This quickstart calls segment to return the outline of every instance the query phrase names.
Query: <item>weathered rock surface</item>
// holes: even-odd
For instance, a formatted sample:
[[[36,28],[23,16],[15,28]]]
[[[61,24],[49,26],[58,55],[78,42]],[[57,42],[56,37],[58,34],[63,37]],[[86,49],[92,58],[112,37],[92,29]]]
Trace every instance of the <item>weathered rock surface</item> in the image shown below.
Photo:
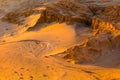
[[[44,17],[40,19],[40,23],[43,19],[44,24],[45,23],[54,22],[58,22],[60,23],[65,22],[69,24],[78,23],[76,22],[89,24],[92,16],[92,12],[90,10],[86,5],[79,3],[71,1],[66,1],[68,0],[64,1],[62,0],[56,3],[54,3],[50,5],[46,5],[46,10],[44,10],[42,14],[44,14],[40,17]]]
[[[92,23],[91,27],[94,32],[94,35],[92,36],[80,45],[78,46],[76,46],[67,50],[67,51],[64,52],[68,54],[64,57],[67,58],[71,61],[74,61],[76,63],[86,63],[91,64],[89,63],[95,64],[96,64],[96,63],[100,65],[100,64],[105,65],[110,65],[114,64],[109,62],[112,61],[115,63],[114,65],[120,64],[118,61],[117,61],[120,56],[120,49],[119,51],[120,45],[120,27],[119,23],[120,19],[119,12],[120,10],[119,5],[115,5],[117,6],[112,6],[106,7],[104,8],[102,13],[98,14],[94,14],[96,15],[92,18]],[[93,7],[92,9],[94,9]]]
[[[17,10],[10,12],[0,20],[5,21],[12,23],[13,24],[17,24],[21,27],[19,28],[26,28],[23,32],[27,30],[28,28],[33,27],[38,24],[46,24],[55,22],[58,23],[64,23],[64,22],[68,24],[81,23],[86,25],[90,25],[91,23],[92,18],[93,14],[91,10],[88,7],[88,6],[76,1],[72,1],[72,0],[71,1],[65,0],[66,1],[60,0],[60,1],[53,3],[46,3],[48,4],[41,3],[34,5],[30,8],[26,9]],[[28,20],[31,15],[35,15],[36,14],[40,14],[40,17],[37,18],[40,18],[33,23],[37,23],[34,25],[28,26],[26,26],[30,24],[30,22],[25,22],[27,21],[25,20],[29,21]]]

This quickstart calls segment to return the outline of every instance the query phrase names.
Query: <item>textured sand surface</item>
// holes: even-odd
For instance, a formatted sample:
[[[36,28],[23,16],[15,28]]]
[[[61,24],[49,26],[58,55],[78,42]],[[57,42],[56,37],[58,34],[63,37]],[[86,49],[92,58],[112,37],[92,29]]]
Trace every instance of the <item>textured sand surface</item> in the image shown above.
[[[77,0],[58,0],[60,1],[52,0],[11,0],[0,0],[0,15],[0,80],[120,80],[120,4],[120,0],[82,0],[81,1]]]

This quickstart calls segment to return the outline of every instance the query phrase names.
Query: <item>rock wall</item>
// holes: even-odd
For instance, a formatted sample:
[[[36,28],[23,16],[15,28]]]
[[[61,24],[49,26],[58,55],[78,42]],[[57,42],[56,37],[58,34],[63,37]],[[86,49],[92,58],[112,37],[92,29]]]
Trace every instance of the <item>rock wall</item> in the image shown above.
[[[14,24],[19,26],[15,26],[18,28],[14,30],[15,35],[16,33],[17,32],[24,32],[32,28],[33,28],[38,25],[41,25],[53,23],[63,23],[72,24],[70,25],[78,23],[84,24],[88,26],[89,25],[91,25],[92,15],[93,17],[93,12],[89,9],[87,5],[83,4],[80,2],[72,0],[68,1],[69,0],[60,0],[55,2],[49,3],[42,3],[42,2],[32,5],[32,7],[24,8],[23,10],[23,8],[18,10],[18,9],[8,13],[3,17],[2,18],[1,20],[4,21],[8,22],[14,25]],[[41,15],[39,16],[34,18],[38,20],[35,20],[35,22],[32,22],[29,20],[31,16],[35,16],[33,15]],[[35,23],[34,25],[30,25],[33,23]]]
[[[104,21],[98,18],[93,18],[92,21],[92,29],[95,30],[101,28],[99,27],[104,27],[108,29],[108,30],[117,31],[115,30],[120,30],[120,25],[112,22],[106,21]]]
[[[115,15],[113,14],[118,14],[120,13],[115,13],[120,11],[118,6],[114,8],[116,9],[112,8],[106,12],[106,9],[109,9],[107,8],[106,7],[105,12],[104,12],[99,15],[94,16],[92,19],[92,23],[91,27],[93,31],[94,31],[92,36],[85,41],[84,40],[83,44],[73,47],[64,52],[65,53],[67,54],[64,58],[68,59],[70,62],[81,63],[94,64],[98,63],[97,64],[104,62],[103,63],[107,64],[109,63],[110,65],[110,60],[111,62],[113,58],[114,58],[118,59],[116,58],[120,57],[120,48],[119,50],[120,46],[120,25],[118,24],[119,20],[118,20],[119,16],[117,15],[118,17],[114,17]],[[111,12],[112,10],[114,13],[109,14],[109,17],[114,18],[115,18],[115,22],[114,20],[106,19],[107,15]],[[115,63],[117,62],[113,60],[113,63]],[[106,14],[106,17],[102,17],[105,16]],[[99,16],[102,15],[103,15],[103,16]],[[120,64],[119,62],[118,64]]]
[[[44,17],[40,19],[40,23],[44,18],[45,23],[56,22],[63,23],[61,22],[66,22],[68,24],[72,24],[78,22],[89,24],[91,20],[92,14],[92,13],[86,5],[75,2],[69,1],[65,0],[67,1],[60,0],[62,1],[60,1],[56,3],[54,3],[50,5],[46,5],[46,10],[42,12],[44,13],[41,13],[44,15],[41,17]],[[83,8],[84,6],[84,10]]]
[[[40,2],[39,6],[35,7],[32,7],[32,8],[28,10],[22,11],[18,11],[18,13],[11,12],[6,15],[6,17],[3,17],[4,22],[5,21],[12,22],[9,20],[15,20],[13,19],[20,20],[18,18],[22,16],[22,14],[26,15],[24,14],[26,13],[32,15],[32,13],[36,12],[37,11],[33,9],[38,8],[44,7],[46,9],[41,9],[37,10],[39,11],[39,14],[41,14],[41,17],[38,22],[41,23],[49,23],[56,22],[60,23],[65,22],[69,24],[72,24],[77,22],[81,23],[80,22],[82,23],[89,24],[91,23],[91,18],[93,14],[92,13],[90,9],[85,5],[80,3],[74,2],[72,0],[70,1],[65,0],[67,1],[65,1],[61,0],[55,3],[46,4],[42,5]],[[16,15],[18,15],[17,18],[17,19],[15,18],[17,17],[13,17]],[[11,14],[13,15],[15,15],[13,16],[11,16]],[[84,10],[83,8],[84,6]],[[24,12],[22,13],[20,12]]]
[[[90,37],[90,38],[83,42],[83,44],[76,46],[71,48],[64,52],[67,54],[64,58],[68,59],[69,61],[70,59],[70,62],[74,61],[76,63],[85,63],[94,64],[101,60],[102,58],[102,61],[107,59],[107,57],[106,57],[107,55],[109,60],[109,55],[113,55],[113,56],[117,54],[118,55],[120,54],[119,51],[120,53],[119,47],[120,49],[120,30],[117,30],[115,28],[108,29],[110,28],[106,28],[102,27],[100,28],[93,34],[96,34]],[[115,32],[113,32],[112,33],[112,29],[115,30]]]

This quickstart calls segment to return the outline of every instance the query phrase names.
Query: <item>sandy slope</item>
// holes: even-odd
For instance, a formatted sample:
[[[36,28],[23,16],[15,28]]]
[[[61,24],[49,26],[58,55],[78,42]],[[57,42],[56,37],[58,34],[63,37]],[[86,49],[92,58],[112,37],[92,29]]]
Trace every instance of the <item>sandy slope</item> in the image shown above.
[[[119,80],[120,78],[120,70],[116,68],[106,68],[94,66],[88,65],[78,65],[69,63],[63,60],[58,57],[52,56],[41,57],[36,56],[33,51],[34,51],[36,51],[32,49],[35,48],[36,48],[37,45],[41,43],[37,43],[34,41],[20,41],[22,42],[17,42],[5,44],[0,46],[0,52],[2,52],[0,55],[0,75],[0,79],[3,80],[39,80],[37,79],[44,80]],[[41,48],[37,47],[38,50],[41,50]],[[30,51],[31,49],[32,51]]]
[[[15,80],[24,78],[25,80],[29,80],[32,78],[35,80],[41,79],[42,80],[63,80],[70,79],[68,80],[77,79],[79,80],[80,75],[82,79],[86,78],[85,75],[89,75],[83,72],[82,73],[77,71],[78,69],[74,71],[74,68],[72,68],[73,66],[69,63],[66,64],[66,62],[64,60],[55,58],[56,57],[48,56],[48,55],[52,55],[65,50],[76,43],[75,34],[76,36],[74,28],[72,26],[68,26],[65,24],[54,24],[44,28],[37,32],[27,32],[22,35],[19,35],[11,37],[5,38],[6,43],[1,43],[0,48],[0,52],[1,52],[0,56],[1,58],[1,62],[0,64],[2,72],[0,74],[2,80],[6,80],[10,79]],[[70,66],[70,70],[65,68],[65,66],[68,66],[69,69],[69,64]],[[92,78],[91,76],[87,78],[89,80],[93,79]],[[73,74],[74,75],[70,77],[71,74]],[[47,55],[48,57],[43,57]],[[69,32],[70,33],[68,33],[65,32]],[[3,77],[1,76],[4,75]],[[7,75],[6,73],[7,71]]]
[[[120,55],[113,55],[113,54],[102,56],[100,61],[97,62],[101,64],[88,64],[90,63],[84,64],[74,64],[74,62],[70,63],[69,60],[67,60],[60,57],[62,57],[66,55],[64,54],[58,54],[70,48],[74,49],[74,46],[79,46],[83,42],[90,37],[94,35],[90,28],[86,27],[86,25],[81,25],[80,23],[80,27],[73,25],[68,25],[65,23],[53,23],[49,24],[37,25],[36,24],[41,14],[33,14],[24,19],[26,20],[24,22],[21,27],[21,25],[5,22],[0,21],[0,80],[120,80],[120,70],[119,57]],[[3,16],[7,11],[12,10],[20,7],[22,3],[22,7],[26,7],[30,6],[40,0],[22,0],[19,2],[12,0],[13,1],[7,0],[3,0],[3,3],[0,3],[0,14]],[[95,45],[94,49],[95,48],[99,48],[100,44],[99,45]],[[97,44],[97,42],[93,41],[92,45]],[[101,43],[102,47],[103,45],[107,46],[106,42],[102,44]],[[101,40],[101,37],[98,37],[98,40]],[[30,27],[34,27],[34,30],[33,28],[29,29]],[[84,49],[85,50],[84,52],[88,51],[86,50],[88,49]],[[105,40],[102,37],[103,41]],[[95,55],[91,57],[93,58]],[[87,54],[89,55],[89,53],[86,53]],[[118,41],[119,43],[119,38]],[[81,52],[80,50],[79,53]]]
[[[27,32],[22,35],[14,36],[10,38],[6,38],[6,42],[7,41],[9,42],[2,43],[0,46],[0,72],[0,79],[3,80],[47,80],[119,80],[120,78],[120,72],[119,68],[106,68],[98,66],[86,65],[82,65],[72,64],[57,56],[48,56],[48,55],[52,55],[55,53],[63,51],[74,44],[76,44],[75,39],[75,33],[74,28],[65,24],[54,24],[45,28],[44,28],[37,32]],[[78,34],[82,36],[81,38],[85,35],[83,31],[82,33],[84,34]],[[66,32],[69,32],[69,34],[65,33],[67,34],[59,35]],[[47,51],[50,52],[47,54],[46,50]]]

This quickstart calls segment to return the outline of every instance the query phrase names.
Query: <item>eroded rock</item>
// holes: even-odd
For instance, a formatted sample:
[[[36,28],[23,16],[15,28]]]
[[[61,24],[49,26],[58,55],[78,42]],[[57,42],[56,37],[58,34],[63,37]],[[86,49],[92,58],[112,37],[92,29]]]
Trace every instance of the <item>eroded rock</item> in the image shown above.
[[[83,43],[82,45],[76,46],[71,48],[64,52],[68,55],[64,57],[71,60],[75,62],[76,63],[87,63],[91,64],[90,63],[94,64],[96,63],[98,64],[105,61],[106,63],[107,65],[108,63],[111,64],[108,62],[106,62],[106,60],[110,59],[115,58],[114,54],[115,55],[117,55],[116,58],[119,57],[120,57],[119,52],[120,52],[119,47],[120,49],[120,39],[119,41],[120,37],[119,38],[120,34],[120,30],[119,19],[120,21],[119,16],[119,12],[120,10],[119,5],[115,5],[117,6],[112,6],[106,7],[104,8],[104,12],[103,12],[99,14],[95,14],[95,15],[92,19],[92,23],[91,27],[94,32],[94,35],[89,38],[84,42]],[[118,61],[114,61],[115,64]],[[112,58],[110,55],[113,55]],[[96,8],[91,8],[94,9]],[[110,58],[108,57],[110,56]],[[118,64],[120,64],[119,62]]]

